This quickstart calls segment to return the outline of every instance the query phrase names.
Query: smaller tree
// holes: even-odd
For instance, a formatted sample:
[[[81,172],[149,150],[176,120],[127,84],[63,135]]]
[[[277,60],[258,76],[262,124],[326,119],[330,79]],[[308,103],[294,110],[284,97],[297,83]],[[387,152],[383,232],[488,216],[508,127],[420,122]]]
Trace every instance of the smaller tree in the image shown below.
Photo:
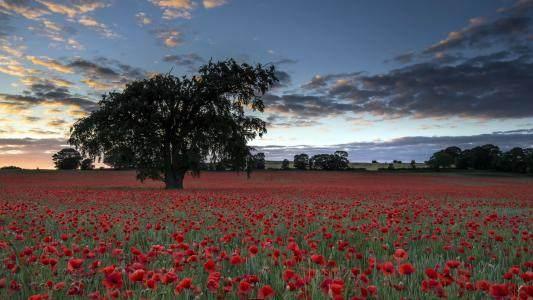
[[[286,170],[290,169],[289,168],[290,163],[288,159],[284,159],[282,162],[281,169]]]
[[[436,170],[440,168],[449,168],[453,163],[454,165],[454,160],[452,156],[444,150],[440,150],[442,151],[435,152],[431,157],[427,163],[430,167]]]
[[[93,160],[89,158],[87,158],[81,161],[81,170],[93,170],[94,168]]]
[[[82,157],[80,153],[76,150],[71,148],[64,148],[52,156],[54,163],[56,168],[62,170],[73,170],[79,168]]]
[[[254,164],[254,168],[258,170],[264,170],[266,165],[265,154],[261,152],[260,152],[256,154],[252,156],[252,157]]]
[[[306,170],[309,166],[309,157],[307,154],[303,153],[302,154],[298,154],[294,156],[294,162],[293,164],[294,168],[301,170]]]
[[[411,160],[410,165],[411,169],[416,169],[416,161],[415,160]]]

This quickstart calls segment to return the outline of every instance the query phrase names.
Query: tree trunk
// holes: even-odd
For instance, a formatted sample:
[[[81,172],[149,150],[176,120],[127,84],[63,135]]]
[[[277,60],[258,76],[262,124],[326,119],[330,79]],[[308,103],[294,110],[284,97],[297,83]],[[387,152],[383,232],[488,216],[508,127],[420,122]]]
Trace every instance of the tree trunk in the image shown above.
[[[183,182],[185,175],[185,171],[176,171],[170,170],[166,172],[165,177],[165,188],[168,189],[183,189]]]

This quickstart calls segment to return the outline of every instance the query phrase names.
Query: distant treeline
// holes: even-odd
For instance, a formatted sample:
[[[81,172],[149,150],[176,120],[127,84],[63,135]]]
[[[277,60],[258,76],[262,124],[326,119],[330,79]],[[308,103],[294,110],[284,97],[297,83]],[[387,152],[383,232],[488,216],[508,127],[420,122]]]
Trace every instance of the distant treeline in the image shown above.
[[[533,148],[529,148],[525,149],[518,147],[513,148],[506,152],[501,151],[497,145],[487,144],[482,146],[478,146],[471,149],[462,150],[458,147],[454,146],[435,152],[426,163],[430,167],[434,169],[449,168],[483,170],[490,170],[521,173],[533,173]]]

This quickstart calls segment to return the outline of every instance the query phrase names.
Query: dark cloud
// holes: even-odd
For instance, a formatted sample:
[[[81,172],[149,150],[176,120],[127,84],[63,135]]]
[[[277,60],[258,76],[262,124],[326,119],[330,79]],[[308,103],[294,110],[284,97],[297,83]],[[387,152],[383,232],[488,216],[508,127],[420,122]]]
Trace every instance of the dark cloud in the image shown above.
[[[322,153],[332,153],[337,150],[344,150],[348,152],[350,161],[357,162],[369,162],[373,160],[377,160],[382,162],[396,160],[409,161],[413,159],[420,162],[427,160],[431,154],[441,149],[454,145],[464,149],[472,148],[479,145],[488,144],[493,144],[498,146],[504,151],[516,147],[528,148],[533,147],[533,129],[521,129],[516,130],[469,136],[454,136],[424,137],[420,136],[406,137],[385,141],[368,142],[341,144],[321,147],[301,145],[297,146],[279,146],[275,145],[256,147],[258,151],[265,152],[268,159],[273,160],[281,160],[285,158],[292,159],[295,154],[304,153],[311,155]]]
[[[277,77],[278,81],[275,86],[276,87],[288,87],[291,83],[291,78],[290,74],[284,71],[278,69],[278,70],[275,71],[275,76]]]
[[[338,103],[322,96],[310,96],[298,94],[288,94],[280,96],[268,94],[263,97],[266,107],[268,113],[279,113],[300,118],[313,118],[324,117],[343,114],[353,108],[353,106],[349,104]]]
[[[186,54],[166,55],[163,59],[163,61],[172,63],[178,66],[185,67],[189,71],[197,71],[197,69],[201,64],[205,63],[205,59],[202,58],[202,57],[195,53],[188,53],[190,54]]]
[[[363,73],[364,72],[356,72],[352,73],[331,74],[323,75],[317,75],[312,78],[309,82],[303,85],[302,84],[302,89],[307,90],[316,90],[324,87],[330,82],[340,79],[344,79],[348,77],[351,77],[359,75]]]
[[[83,75],[82,81],[90,87],[96,90],[105,91],[122,88],[124,85],[133,80],[137,80],[145,78],[147,76],[147,72],[143,69],[124,64],[117,60],[103,57],[98,57],[92,60],[81,58],[75,58],[69,61],[67,65]]]
[[[401,54],[397,56],[392,59],[393,61],[398,62],[403,64],[410,63],[414,60],[415,56],[415,53],[413,52],[409,52],[407,53]],[[388,62],[389,60],[385,61]]]
[[[450,33],[448,38],[426,49],[423,53],[433,53],[468,47],[470,48],[475,47],[479,48],[491,46],[496,41],[500,39],[508,43],[520,40],[526,36],[531,30],[532,18],[527,16],[513,16],[511,17],[505,17],[491,22],[472,25],[457,32]]]
[[[437,61],[412,65],[397,69],[384,74],[373,75],[349,74],[334,74],[317,77],[303,87],[314,94],[305,96],[293,94],[267,97],[267,106],[277,112],[312,117],[319,117],[344,114],[348,112],[359,113],[368,113],[389,118],[404,117],[429,118],[434,117],[459,117],[483,119],[488,118],[521,118],[533,116],[533,88],[533,64],[528,55],[517,56],[507,50],[488,55],[475,57],[454,65],[441,64]]]
[[[94,62],[81,58],[77,58],[68,64],[68,66],[74,68],[83,73],[94,75],[99,77],[112,78],[120,75],[112,69],[108,67],[100,65]]]
[[[10,94],[0,93],[0,103],[18,110],[23,110],[31,108],[32,106],[49,103],[77,106],[83,111],[92,111],[96,106],[95,102],[71,93],[67,87],[60,87],[49,81],[43,80],[42,81],[36,82],[28,86],[28,89],[21,94]]]

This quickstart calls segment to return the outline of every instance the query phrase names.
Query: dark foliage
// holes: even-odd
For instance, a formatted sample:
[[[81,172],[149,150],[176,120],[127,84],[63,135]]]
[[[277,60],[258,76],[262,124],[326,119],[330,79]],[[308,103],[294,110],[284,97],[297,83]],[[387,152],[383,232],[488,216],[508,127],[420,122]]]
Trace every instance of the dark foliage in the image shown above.
[[[309,159],[309,168],[317,170],[344,170],[349,168],[348,152],[344,151],[337,151],[333,154],[321,154],[315,155]]]
[[[52,156],[54,163],[56,168],[62,170],[70,170],[79,169],[82,158],[81,154],[77,150],[70,148],[64,148]]]
[[[516,147],[506,152],[502,152],[497,146],[491,144],[487,144],[482,146],[478,146],[471,149],[466,149],[462,151],[457,147],[449,147],[443,150],[434,153],[427,163],[434,168],[444,167],[445,168],[454,165],[458,169],[493,170],[521,173],[533,173],[533,149],[524,149]]]
[[[302,154],[298,154],[294,156],[294,159],[293,164],[294,168],[301,170],[306,170],[309,166],[309,157],[307,154],[303,153]]]
[[[288,159],[284,159],[282,162],[281,169],[286,170],[288,170],[290,167],[290,163]]]
[[[94,161],[92,159],[88,158],[82,160],[80,166],[81,170],[93,170],[95,166],[94,165]]]

